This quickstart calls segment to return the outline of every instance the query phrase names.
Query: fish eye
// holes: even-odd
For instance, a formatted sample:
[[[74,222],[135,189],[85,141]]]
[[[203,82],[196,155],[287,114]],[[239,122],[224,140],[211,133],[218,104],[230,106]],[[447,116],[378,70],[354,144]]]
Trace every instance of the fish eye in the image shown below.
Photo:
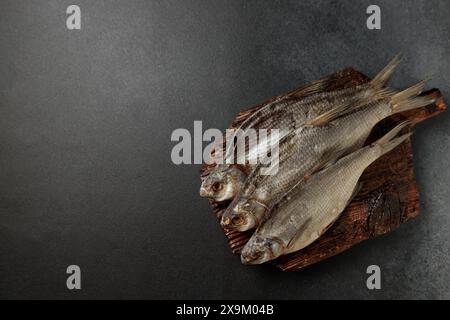
[[[239,217],[233,217],[231,220],[232,224],[235,225],[240,225],[244,223],[244,219],[242,217],[238,216]]]
[[[280,243],[272,239],[266,239],[264,243],[264,244],[268,249],[269,247],[271,251],[275,253],[279,250],[280,244]]]
[[[214,192],[216,192],[222,189],[223,188],[222,183],[218,182],[214,182],[216,183],[213,183],[212,188]]]

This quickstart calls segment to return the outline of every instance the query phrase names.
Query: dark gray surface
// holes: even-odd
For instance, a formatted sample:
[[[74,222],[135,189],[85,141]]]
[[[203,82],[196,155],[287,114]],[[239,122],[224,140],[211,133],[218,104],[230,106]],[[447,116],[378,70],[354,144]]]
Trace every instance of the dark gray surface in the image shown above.
[[[170,160],[170,134],[177,127],[192,129],[194,120],[203,120],[204,127],[225,128],[239,110],[350,65],[372,76],[397,52],[404,53],[404,60],[392,83],[402,88],[426,77],[432,77],[430,84],[449,96],[450,58],[450,3],[446,1],[375,1],[382,9],[382,31],[371,31],[366,28],[366,8],[370,1],[78,1],[9,1],[0,3],[0,298],[7,298],[342,298],[450,298],[449,213],[449,112],[422,125],[414,136],[416,174],[422,201],[422,215],[391,234],[360,244],[351,250],[299,273],[282,273],[269,266],[245,267],[230,252],[207,202],[198,196],[198,166],[174,166]],[[82,12],[82,31],[67,31],[65,8],[72,3],[80,5]],[[82,268],[82,291],[67,291],[65,268],[72,263]],[[382,291],[366,290],[366,266],[377,263],[382,269]]]

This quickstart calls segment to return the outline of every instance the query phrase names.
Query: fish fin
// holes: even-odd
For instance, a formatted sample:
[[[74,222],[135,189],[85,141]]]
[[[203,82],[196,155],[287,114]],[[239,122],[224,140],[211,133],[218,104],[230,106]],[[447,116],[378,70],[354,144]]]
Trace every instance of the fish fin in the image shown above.
[[[306,181],[313,175],[318,172],[326,169],[335,163],[336,163],[339,158],[344,154],[344,150],[332,149],[324,153],[322,157],[320,162],[316,164],[313,168],[298,181],[288,190],[281,196],[280,195],[280,200],[273,206],[281,207],[285,203],[290,199],[287,199],[294,189],[301,188]]]
[[[322,92],[323,92],[336,80],[333,80],[328,77],[314,81],[307,85],[303,86],[296,90],[288,94],[287,96],[292,97],[302,97]],[[376,88],[380,89],[385,86],[386,83],[393,73],[401,61],[401,54],[397,54],[374,78],[370,81],[370,85],[372,88]]]
[[[409,121],[404,121],[395,127],[386,134],[381,138],[372,144],[374,146],[379,146],[381,150],[381,154],[380,156],[390,151],[409,138],[413,133],[412,131],[397,137],[401,130],[412,123]]]
[[[370,86],[373,88],[380,88],[384,87],[389,78],[391,77],[396,68],[399,64],[401,61],[401,56],[402,55],[398,54],[370,81]]]
[[[326,151],[322,156],[320,162],[311,168],[309,172],[304,175],[299,181],[284,194],[283,197],[287,196],[291,191],[299,186],[303,183],[307,181],[311,176],[318,172],[326,169],[336,163],[339,158],[344,154],[344,151],[340,150],[336,149],[331,149]]]
[[[307,121],[307,125],[314,125],[312,126],[324,125],[350,112],[354,111],[372,101],[394,97],[394,91],[384,87],[387,81],[393,73],[401,60],[400,55],[396,55],[369,83],[370,90],[368,90],[363,96],[353,99],[347,101],[309,121]]]
[[[334,164],[344,155],[345,151],[338,148],[333,148],[324,152],[319,162],[303,177],[301,181],[296,184],[296,185],[300,183],[300,182],[304,180],[304,181],[308,180],[311,176],[330,167]]]
[[[251,110],[239,114],[238,117],[244,118],[238,128],[239,129],[248,126],[252,119],[254,118],[263,110],[271,107],[277,103],[283,100],[293,98],[303,98],[308,96],[326,91],[326,89],[336,80],[332,80],[332,77],[325,77],[325,78],[313,81],[289,93],[280,95],[276,97],[269,103],[255,110]]]
[[[393,113],[396,113],[418,108],[426,106],[435,102],[435,99],[425,96],[419,96],[424,89],[425,85],[425,81],[421,81],[421,82],[393,95],[390,100],[390,103]]]
[[[287,97],[303,98],[303,97],[319,93],[324,92],[332,81],[328,78],[324,78],[312,82],[297,89],[287,94]]]
[[[302,234],[303,232],[308,226],[311,222],[312,218],[310,216],[299,228],[295,228],[295,230],[293,233],[293,235],[290,240],[286,246],[286,249],[289,250],[295,245],[295,243]]]
[[[373,101],[387,98],[391,98],[394,94],[392,90],[387,88],[372,88],[366,92],[363,96],[357,96],[353,98],[346,101],[341,102],[335,107],[330,110],[323,113],[315,118],[311,120],[306,121],[305,124],[311,126],[320,126],[325,125],[340,117],[350,113],[356,111],[363,106],[368,104]]]
[[[348,113],[349,109],[351,109],[353,102],[352,101],[348,101],[340,104],[336,107],[328,111],[323,113],[315,118],[307,121],[306,120],[305,125],[310,126],[322,126],[328,124],[332,121],[345,114]]]
[[[338,148],[333,148],[328,150],[324,153],[324,154],[321,159],[321,161],[318,165],[315,171],[323,170],[331,166],[336,163],[339,158],[345,153],[345,150],[342,150]]]

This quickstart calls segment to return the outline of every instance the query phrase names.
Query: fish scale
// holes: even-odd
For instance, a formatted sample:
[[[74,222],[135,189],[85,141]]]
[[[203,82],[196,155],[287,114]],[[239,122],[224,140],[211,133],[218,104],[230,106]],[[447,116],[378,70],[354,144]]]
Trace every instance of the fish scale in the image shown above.
[[[243,127],[239,127],[244,133],[249,129],[276,129],[280,131],[282,137],[290,132],[303,125],[306,121],[311,120],[323,113],[332,109],[339,102],[343,103],[349,99],[362,99],[368,96],[375,95],[374,91],[369,84],[365,84],[335,91],[320,93],[303,98],[289,98],[283,99],[274,104],[271,108],[264,109],[265,112],[257,113],[257,118],[250,128]],[[248,147],[245,156],[246,161],[249,161],[248,156]]]
[[[274,103],[270,109],[260,115],[258,122],[254,124],[253,129],[278,129],[282,137],[289,132],[298,128],[307,121],[315,118],[319,115],[330,110],[340,101],[344,101],[348,99],[352,99],[356,100],[368,96],[372,89],[367,85],[362,85],[357,87],[317,94],[303,99],[297,98],[287,98]],[[226,158],[224,159],[225,164],[217,165],[207,176],[203,178],[200,194],[214,199],[217,201],[222,201],[232,199],[238,192],[245,182],[245,178],[239,166],[235,164],[226,164]],[[244,159],[251,171],[257,166],[260,155],[258,152],[258,145],[255,144],[253,148],[244,147],[245,154],[240,153],[236,154],[234,159]],[[213,186],[219,182],[222,186],[218,193],[213,190]],[[222,190],[228,190],[225,195]]]
[[[262,263],[282,255],[297,251],[307,246],[317,239],[334,223],[353,196],[359,179],[365,169],[374,161],[397,146],[408,138],[411,134],[406,134],[397,138],[393,138],[409,123],[402,123],[372,145],[358,150],[346,156],[331,166],[313,175],[304,186],[298,186],[290,191],[279,203],[269,220],[259,227],[242,251],[242,263]]]
[[[238,195],[224,213],[222,221],[228,228],[235,228],[241,232],[257,226],[256,224],[267,218],[268,212],[273,205],[296,184],[302,184],[311,174],[333,162],[342,156],[355,150],[362,146],[374,126],[381,120],[395,113],[424,106],[433,101],[428,98],[416,97],[423,89],[423,82],[419,84],[393,95],[388,99],[382,99],[372,102],[365,106],[335,119],[332,123],[322,126],[308,126],[295,131],[288,138],[292,141],[286,146],[281,146],[279,154],[279,162],[278,171],[272,175],[262,175],[260,171],[264,168],[260,165],[254,169]],[[234,218],[247,216],[248,223],[244,227],[242,219],[236,219],[238,226],[229,223]],[[240,209],[246,207],[253,207],[252,211]]]
[[[332,80],[328,79],[319,80],[290,94],[282,96],[251,114],[238,128],[245,132],[249,129],[278,129],[282,136],[323,114],[333,110],[335,106],[350,100],[359,101],[361,105],[372,100],[377,99],[379,94],[384,94],[383,87],[399,62],[399,57],[395,57],[376,77],[368,83],[343,89],[331,91],[325,91],[326,88],[332,87]],[[217,201],[223,201],[233,199],[244,184],[245,180],[244,170],[236,164],[228,164],[235,161],[226,161],[225,164],[215,166],[206,176],[202,177],[202,183],[199,195],[211,198]],[[256,147],[251,149],[244,148],[236,155],[238,159],[243,159],[247,164],[247,169],[253,170],[258,164],[260,150]],[[225,160],[235,155],[235,146],[232,144],[224,149]],[[228,141],[234,141],[233,137]]]

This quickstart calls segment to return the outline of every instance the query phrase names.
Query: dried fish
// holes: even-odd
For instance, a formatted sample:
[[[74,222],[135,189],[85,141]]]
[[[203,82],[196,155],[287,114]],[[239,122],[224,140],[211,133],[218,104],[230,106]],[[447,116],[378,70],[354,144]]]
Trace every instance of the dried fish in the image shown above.
[[[258,228],[241,252],[241,261],[245,264],[260,264],[286,254],[297,251],[309,245],[322,235],[336,220],[358,190],[358,181],[362,173],[371,163],[410,137],[411,133],[397,137],[398,133],[409,123],[405,122],[396,127],[383,137],[374,143],[356,151],[342,158],[334,164],[313,175],[304,185],[298,185],[285,195],[279,203],[273,208],[273,212],[270,218]]]
[[[371,81],[365,84],[335,91],[324,91],[329,85],[329,79],[319,80],[288,95],[282,96],[258,110],[239,126],[238,130],[247,130],[251,128],[263,129],[278,128],[282,134],[282,138],[297,128],[302,127],[306,123],[326,119],[317,117],[321,115],[328,116],[332,109],[341,111],[351,105],[354,109],[375,100],[385,98],[391,92],[383,87],[401,60],[397,56]],[[223,164],[215,167],[208,176],[203,178],[200,192],[201,196],[212,198],[217,201],[221,201],[233,199],[244,184],[245,176],[237,165]],[[232,144],[225,149],[225,159],[234,156],[236,146]],[[257,165],[250,166],[253,170]],[[233,136],[229,141],[233,141]]]
[[[227,228],[243,231],[256,227],[268,217],[270,208],[291,188],[297,183],[302,183],[315,172],[335,161],[342,156],[360,148],[363,144],[374,126],[383,119],[395,113],[425,106],[435,101],[427,97],[418,97],[424,87],[424,82],[418,84],[398,93],[388,93],[388,97],[372,102],[362,108],[356,105],[348,106],[344,104],[333,109],[308,122],[308,125],[295,130],[280,147],[278,172],[271,176],[260,175],[261,166],[256,167],[248,178],[238,194],[222,216],[222,225]],[[353,113],[350,109],[358,107]]]

